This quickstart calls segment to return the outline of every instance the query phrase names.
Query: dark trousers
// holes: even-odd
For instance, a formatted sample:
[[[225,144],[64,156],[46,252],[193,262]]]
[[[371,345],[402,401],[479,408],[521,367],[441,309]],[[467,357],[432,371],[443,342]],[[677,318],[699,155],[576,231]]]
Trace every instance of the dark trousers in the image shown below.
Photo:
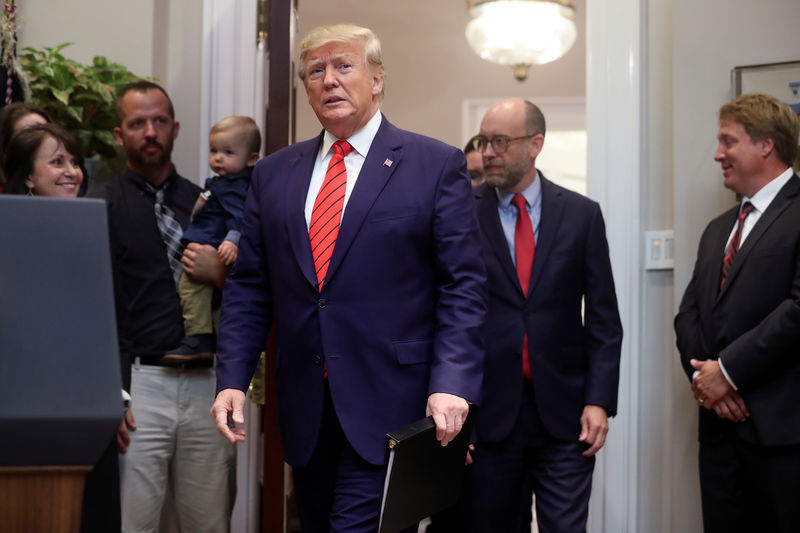
[[[303,533],[335,533],[339,532],[356,533],[377,533],[380,507],[384,481],[384,467],[371,464],[360,457],[350,444],[343,432],[335,412],[326,381],[324,413],[320,433],[314,453],[308,465],[293,468],[293,477],[299,517]],[[408,531],[417,531],[416,525]]]
[[[80,528],[80,533],[113,533],[121,531],[120,490],[120,481],[116,432],[98,461],[87,475],[85,479]]]
[[[762,446],[742,441],[731,431],[721,442],[700,444],[699,458],[703,519],[705,533],[723,532],[728,533],[763,531],[778,533],[798,532],[798,507],[800,503],[800,446]]]
[[[552,438],[543,427],[532,394],[528,385],[513,431],[504,441],[496,443],[477,443],[473,455],[473,464],[467,467],[465,489],[462,495],[466,531],[477,533],[530,531],[532,496],[536,496],[537,524],[541,533],[554,533],[585,532],[594,463],[594,459],[581,456],[588,446],[579,442],[577,432],[574,441],[564,441]]]

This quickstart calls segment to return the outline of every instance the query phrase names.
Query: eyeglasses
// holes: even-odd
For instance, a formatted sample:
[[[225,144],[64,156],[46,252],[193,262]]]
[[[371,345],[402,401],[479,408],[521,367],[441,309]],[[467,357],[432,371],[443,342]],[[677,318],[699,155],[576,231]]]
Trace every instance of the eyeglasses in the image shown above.
[[[517,137],[511,137],[503,135],[496,136],[489,138],[482,135],[475,135],[469,142],[473,147],[473,148],[480,153],[484,153],[489,144],[491,144],[493,151],[497,154],[506,152],[510,143],[517,140],[533,138],[535,134],[533,135],[529,135]]]

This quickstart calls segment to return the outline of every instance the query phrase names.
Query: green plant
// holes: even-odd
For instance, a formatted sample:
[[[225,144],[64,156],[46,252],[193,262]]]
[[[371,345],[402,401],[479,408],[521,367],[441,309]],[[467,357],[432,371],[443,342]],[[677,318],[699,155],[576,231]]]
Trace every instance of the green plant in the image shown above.
[[[118,90],[126,84],[141,79],[119,63],[109,62],[104,56],[95,56],[91,64],[83,65],[62,55],[61,50],[73,43],[66,43],[50,48],[46,47],[41,50],[29,47],[24,49],[18,60],[19,69],[26,92],[26,100],[46,111],[53,121],[69,130],[79,141],[86,157],[98,156],[108,162],[118,157],[117,144],[113,134],[116,118],[115,100]]]

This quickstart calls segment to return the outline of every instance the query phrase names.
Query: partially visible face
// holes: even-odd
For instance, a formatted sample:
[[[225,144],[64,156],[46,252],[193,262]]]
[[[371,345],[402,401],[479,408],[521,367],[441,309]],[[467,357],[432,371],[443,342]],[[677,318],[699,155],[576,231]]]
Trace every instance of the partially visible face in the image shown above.
[[[115,133],[118,143],[125,149],[129,165],[135,170],[145,174],[149,167],[160,167],[170,163],[173,144],[178,134],[179,124],[170,117],[168,99],[160,90],[150,89],[143,92],[130,91],[124,95],[121,105],[123,116],[120,126],[115,128]]]
[[[484,183],[485,179],[485,175],[483,161],[483,157],[481,153],[477,151],[473,151],[466,154],[467,168],[470,175],[471,183],[473,188],[477,187]]]
[[[15,135],[24,129],[25,129],[34,125],[47,123],[46,119],[37,113],[28,113],[20,118],[14,123],[12,132],[12,136]]]
[[[209,142],[209,165],[215,174],[225,177],[236,174],[255,164],[259,154],[248,153],[247,140],[245,135],[235,130],[226,130],[211,134]]]
[[[47,136],[35,153],[32,171],[25,183],[28,188],[37,196],[44,196],[70,198],[77,197],[80,185],[83,180],[83,174],[77,159],[71,154],[67,152],[63,145],[54,138]]]
[[[497,154],[489,142],[482,156],[486,182],[495,187],[516,193],[525,189],[535,178],[534,166],[535,158],[541,148],[543,137],[539,135],[529,139],[521,139],[509,143],[506,152]],[[507,101],[497,104],[488,110],[481,123],[480,134],[490,139],[496,136],[506,136],[514,138],[526,135],[524,123],[524,108],[521,101]],[[533,146],[535,140],[537,144]]]
[[[740,123],[732,121],[726,121],[721,123],[718,134],[718,146],[714,159],[721,164],[725,187],[743,196],[752,196],[758,189],[758,179],[764,160],[762,153],[762,143],[758,141],[754,142]]]
[[[383,87],[383,76],[379,73],[373,73],[365,61],[364,47],[360,44],[352,42],[330,42],[308,52],[305,63],[306,73],[304,82],[309,103],[323,127],[340,139],[345,139],[362,128],[372,117],[379,107],[379,96]]]

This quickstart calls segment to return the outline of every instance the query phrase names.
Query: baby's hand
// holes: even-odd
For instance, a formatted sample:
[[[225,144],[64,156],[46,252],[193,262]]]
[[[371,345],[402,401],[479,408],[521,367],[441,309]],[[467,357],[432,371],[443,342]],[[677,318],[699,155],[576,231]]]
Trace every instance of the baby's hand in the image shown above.
[[[218,256],[222,263],[229,265],[233,264],[236,260],[238,255],[238,247],[230,241],[224,240],[220,245],[217,251]]]

